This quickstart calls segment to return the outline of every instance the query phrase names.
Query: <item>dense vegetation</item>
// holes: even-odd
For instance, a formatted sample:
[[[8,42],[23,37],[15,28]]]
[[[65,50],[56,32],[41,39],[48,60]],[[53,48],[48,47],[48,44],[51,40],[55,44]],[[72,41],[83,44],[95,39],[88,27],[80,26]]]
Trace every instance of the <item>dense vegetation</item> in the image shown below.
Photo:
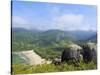
[[[83,43],[88,41],[92,41],[96,43],[97,39],[96,41],[97,36],[96,32],[88,32],[80,31],[82,32],[78,31],[74,32],[75,31],[69,32],[68,32],[57,30],[42,31],[36,30],[30,30],[15,28],[16,29],[12,29],[12,50],[13,52],[18,51],[33,50],[43,58],[46,59],[53,59],[57,57],[61,56],[61,54],[63,50],[63,48],[67,47],[68,45],[72,43],[83,44]],[[79,67],[75,67],[72,63],[71,65],[67,64],[56,65],[52,64],[39,65],[35,66],[30,65],[20,64],[21,63],[25,62],[21,60],[21,58],[16,55],[12,54],[12,58],[14,61],[12,63],[12,72],[13,74],[17,74],[24,73],[22,74],[31,73],[35,73],[52,72],[69,71],[86,70],[95,69],[97,68],[97,64],[95,64],[92,62],[88,64],[87,64],[83,62],[81,62]]]
[[[83,41],[88,41],[92,39],[94,40],[91,40],[96,42],[96,32],[92,32],[78,31],[74,31],[76,32],[72,31],[68,32],[69,31],[53,30],[44,31],[36,30],[28,30],[21,28],[12,28],[12,51],[18,51],[33,50],[37,53],[42,57],[47,59],[49,58],[53,58],[58,57],[61,53],[63,49],[63,47],[67,47],[70,44],[74,42],[75,43],[83,43]],[[85,35],[85,39],[84,37]]]
[[[81,62],[79,67],[76,67],[72,64],[69,65],[69,64],[53,65],[55,64],[46,64],[34,66],[32,65],[23,65],[25,64],[21,65],[23,64],[18,64],[12,65],[12,74],[23,74],[36,73],[40,73],[53,72],[60,72],[69,71],[73,71],[86,70],[90,70],[97,69],[96,64],[95,64],[92,62],[91,62],[88,64],[87,64],[83,62]]]
[[[61,53],[62,51],[61,50],[57,50],[57,49],[62,47],[67,46],[67,44],[71,43],[71,38],[67,37],[65,39],[64,35],[65,36],[63,32],[59,31],[42,32],[42,33],[38,31],[37,33],[37,31],[33,32],[34,31],[27,31],[23,30],[21,31],[13,31],[12,34],[12,51],[18,51],[33,50],[42,57],[47,59],[49,58],[53,58],[58,57]]]

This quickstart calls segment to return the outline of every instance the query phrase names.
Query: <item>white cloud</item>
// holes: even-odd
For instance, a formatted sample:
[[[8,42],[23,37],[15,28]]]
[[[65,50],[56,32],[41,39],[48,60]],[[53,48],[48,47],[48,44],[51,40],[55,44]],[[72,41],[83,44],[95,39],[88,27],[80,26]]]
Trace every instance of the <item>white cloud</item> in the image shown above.
[[[52,29],[68,30],[85,30],[86,31],[91,30],[96,31],[97,30],[95,25],[92,25],[88,23],[90,22],[87,23],[86,19],[87,20],[85,16],[81,14],[75,14],[69,13],[71,14],[64,14],[59,16],[57,15],[52,17],[52,20],[48,20],[48,19],[41,21],[37,22],[39,21],[32,21],[34,22],[29,21],[26,19],[19,16],[13,16],[12,21],[13,28],[14,27],[20,27],[30,29],[30,28],[37,29],[45,30]]]
[[[51,23],[51,27],[50,28],[56,29],[69,30],[96,30],[96,28],[94,27],[90,27],[92,26],[88,23],[86,23],[86,17],[84,15],[80,14],[75,14],[69,13],[71,14],[64,14],[60,16],[53,17],[53,21]]]
[[[12,19],[13,23],[17,23],[21,25],[23,24],[27,24],[28,23],[24,18],[17,16],[13,16]]]
[[[97,31],[96,25],[95,27],[89,24],[89,25],[86,24],[84,25],[78,29],[78,30],[91,31]]]
[[[29,21],[24,18],[19,16],[13,16],[12,19],[12,26],[15,27],[16,27],[29,28],[30,26],[29,27],[30,23],[28,22]]]
[[[59,16],[55,18],[54,17],[54,21],[61,25],[67,25],[65,26],[74,25],[76,26],[79,25],[83,22],[84,18],[84,16],[82,15],[69,14],[64,14],[66,15]]]

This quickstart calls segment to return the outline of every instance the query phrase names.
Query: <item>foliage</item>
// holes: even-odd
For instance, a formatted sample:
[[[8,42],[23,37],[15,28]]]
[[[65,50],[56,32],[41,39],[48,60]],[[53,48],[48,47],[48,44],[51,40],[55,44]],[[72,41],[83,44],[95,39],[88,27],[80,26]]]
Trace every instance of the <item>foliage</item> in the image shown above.
[[[31,32],[27,32],[23,31],[25,32],[12,32],[12,49],[13,53],[14,51],[33,50],[42,57],[46,59],[53,58],[57,57],[61,55],[62,50],[58,50],[61,48],[59,47],[65,47],[69,44],[72,43],[71,40],[72,39],[60,37],[59,35],[63,35],[63,33],[61,32],[57,33],[59,32],[52,33],[50,31],[48,35],[48,33],[43,34],[45,33],[42,34],[38,33],[33,34],[35,33]]]
[[[59,72],[72,71],[86,70],[90,70],[97,69],[97,65],[92,62],[91,62],[87,64],[83,62],[81,62],[79,67],[75,66],[72,64],[61,64],[59,65],[49,64],[35,65],[27,65],[23,64],[25,65],[20,64],[16,64],[12,65],[12,74],[23,74],[36,73],[41,73],[54,72]]]
[[[49,59],[53,58],[53,59],[57,57],[61,56],[61,54],[63,50],[63,48],[67,47],[70,44],[74,42],[75,43],[79,43],[79,45],[85,43],[83,42],[87,42],[88,40],[78,41],[74,40],[77,39],[79,40],[80,38],[82,39],[86,39],[86,37],[84,38],[82,33],[80,32],[81,33],[75,32],[70,32],[68,33],[61,31],[54,30],[43,32],[42,33],[38,31],[39,32],[33,31],[25,31],[27,30],[22,31],[22,29],[19,31],[20,30],[16,31],[12,31],[12,51],[15,52],[13,51],[33,50],[43,58],[45,59]],[[95,64],[92,62],[88,64],[84,63],[85,62],[80,62],[80,66],[78,67],[77,67],[72,64],[62,64],[58,65],[50,64],[34,65],[30,65],[20,64],[24,62],[25,61],[23,61],[17,56],[12,54],[12,56],[13,60],[17,60],[16,61],[12,61],[12,74],[21,74],[38,73],[55,72],[74,71],[95,69],[97,68],[97,64]],[[87,36],[88,37],[90,33],[90,31],[87,35],[87,32],[83,34]],[[92,38],[93,40],[95,36],[88,39],[91,40]],[[91,33],[91,35],[93,34],[95,33]]]

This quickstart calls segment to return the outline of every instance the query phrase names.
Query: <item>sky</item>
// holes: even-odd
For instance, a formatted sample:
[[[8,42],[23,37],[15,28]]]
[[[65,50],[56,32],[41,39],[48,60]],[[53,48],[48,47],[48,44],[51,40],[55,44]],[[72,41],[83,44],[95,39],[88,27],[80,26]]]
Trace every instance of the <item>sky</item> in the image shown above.
[[[19,27],[29,29],[34,29],[45,30],[56,29],[68,31],[69,30],[83,30],[87,31],[88,30],[97,31],[97,7],[94,5],[85,5],[73,4],[55,3],[39,2],[22,1],[13,1],[12,4],[12,27]]]

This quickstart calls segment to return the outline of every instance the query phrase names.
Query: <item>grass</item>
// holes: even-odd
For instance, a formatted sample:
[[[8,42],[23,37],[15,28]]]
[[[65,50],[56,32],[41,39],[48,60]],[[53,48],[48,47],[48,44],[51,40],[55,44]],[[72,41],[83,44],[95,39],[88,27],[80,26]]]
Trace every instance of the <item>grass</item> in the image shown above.
[[[12,67],[12,74],[26,74],[37,73],[41,73],[54,72],[61,72],[70,71],[74,71],[87,70],[92,70],[97,69],[97,64],[96,64],[92,62],[88,63],[88,64],[81,62],[79,67],[77,67],[72,64],[68,65],[70,64],[59,64],[61,65],[48,64],[36,65],[32,65],[18,64],[13,64]]]

